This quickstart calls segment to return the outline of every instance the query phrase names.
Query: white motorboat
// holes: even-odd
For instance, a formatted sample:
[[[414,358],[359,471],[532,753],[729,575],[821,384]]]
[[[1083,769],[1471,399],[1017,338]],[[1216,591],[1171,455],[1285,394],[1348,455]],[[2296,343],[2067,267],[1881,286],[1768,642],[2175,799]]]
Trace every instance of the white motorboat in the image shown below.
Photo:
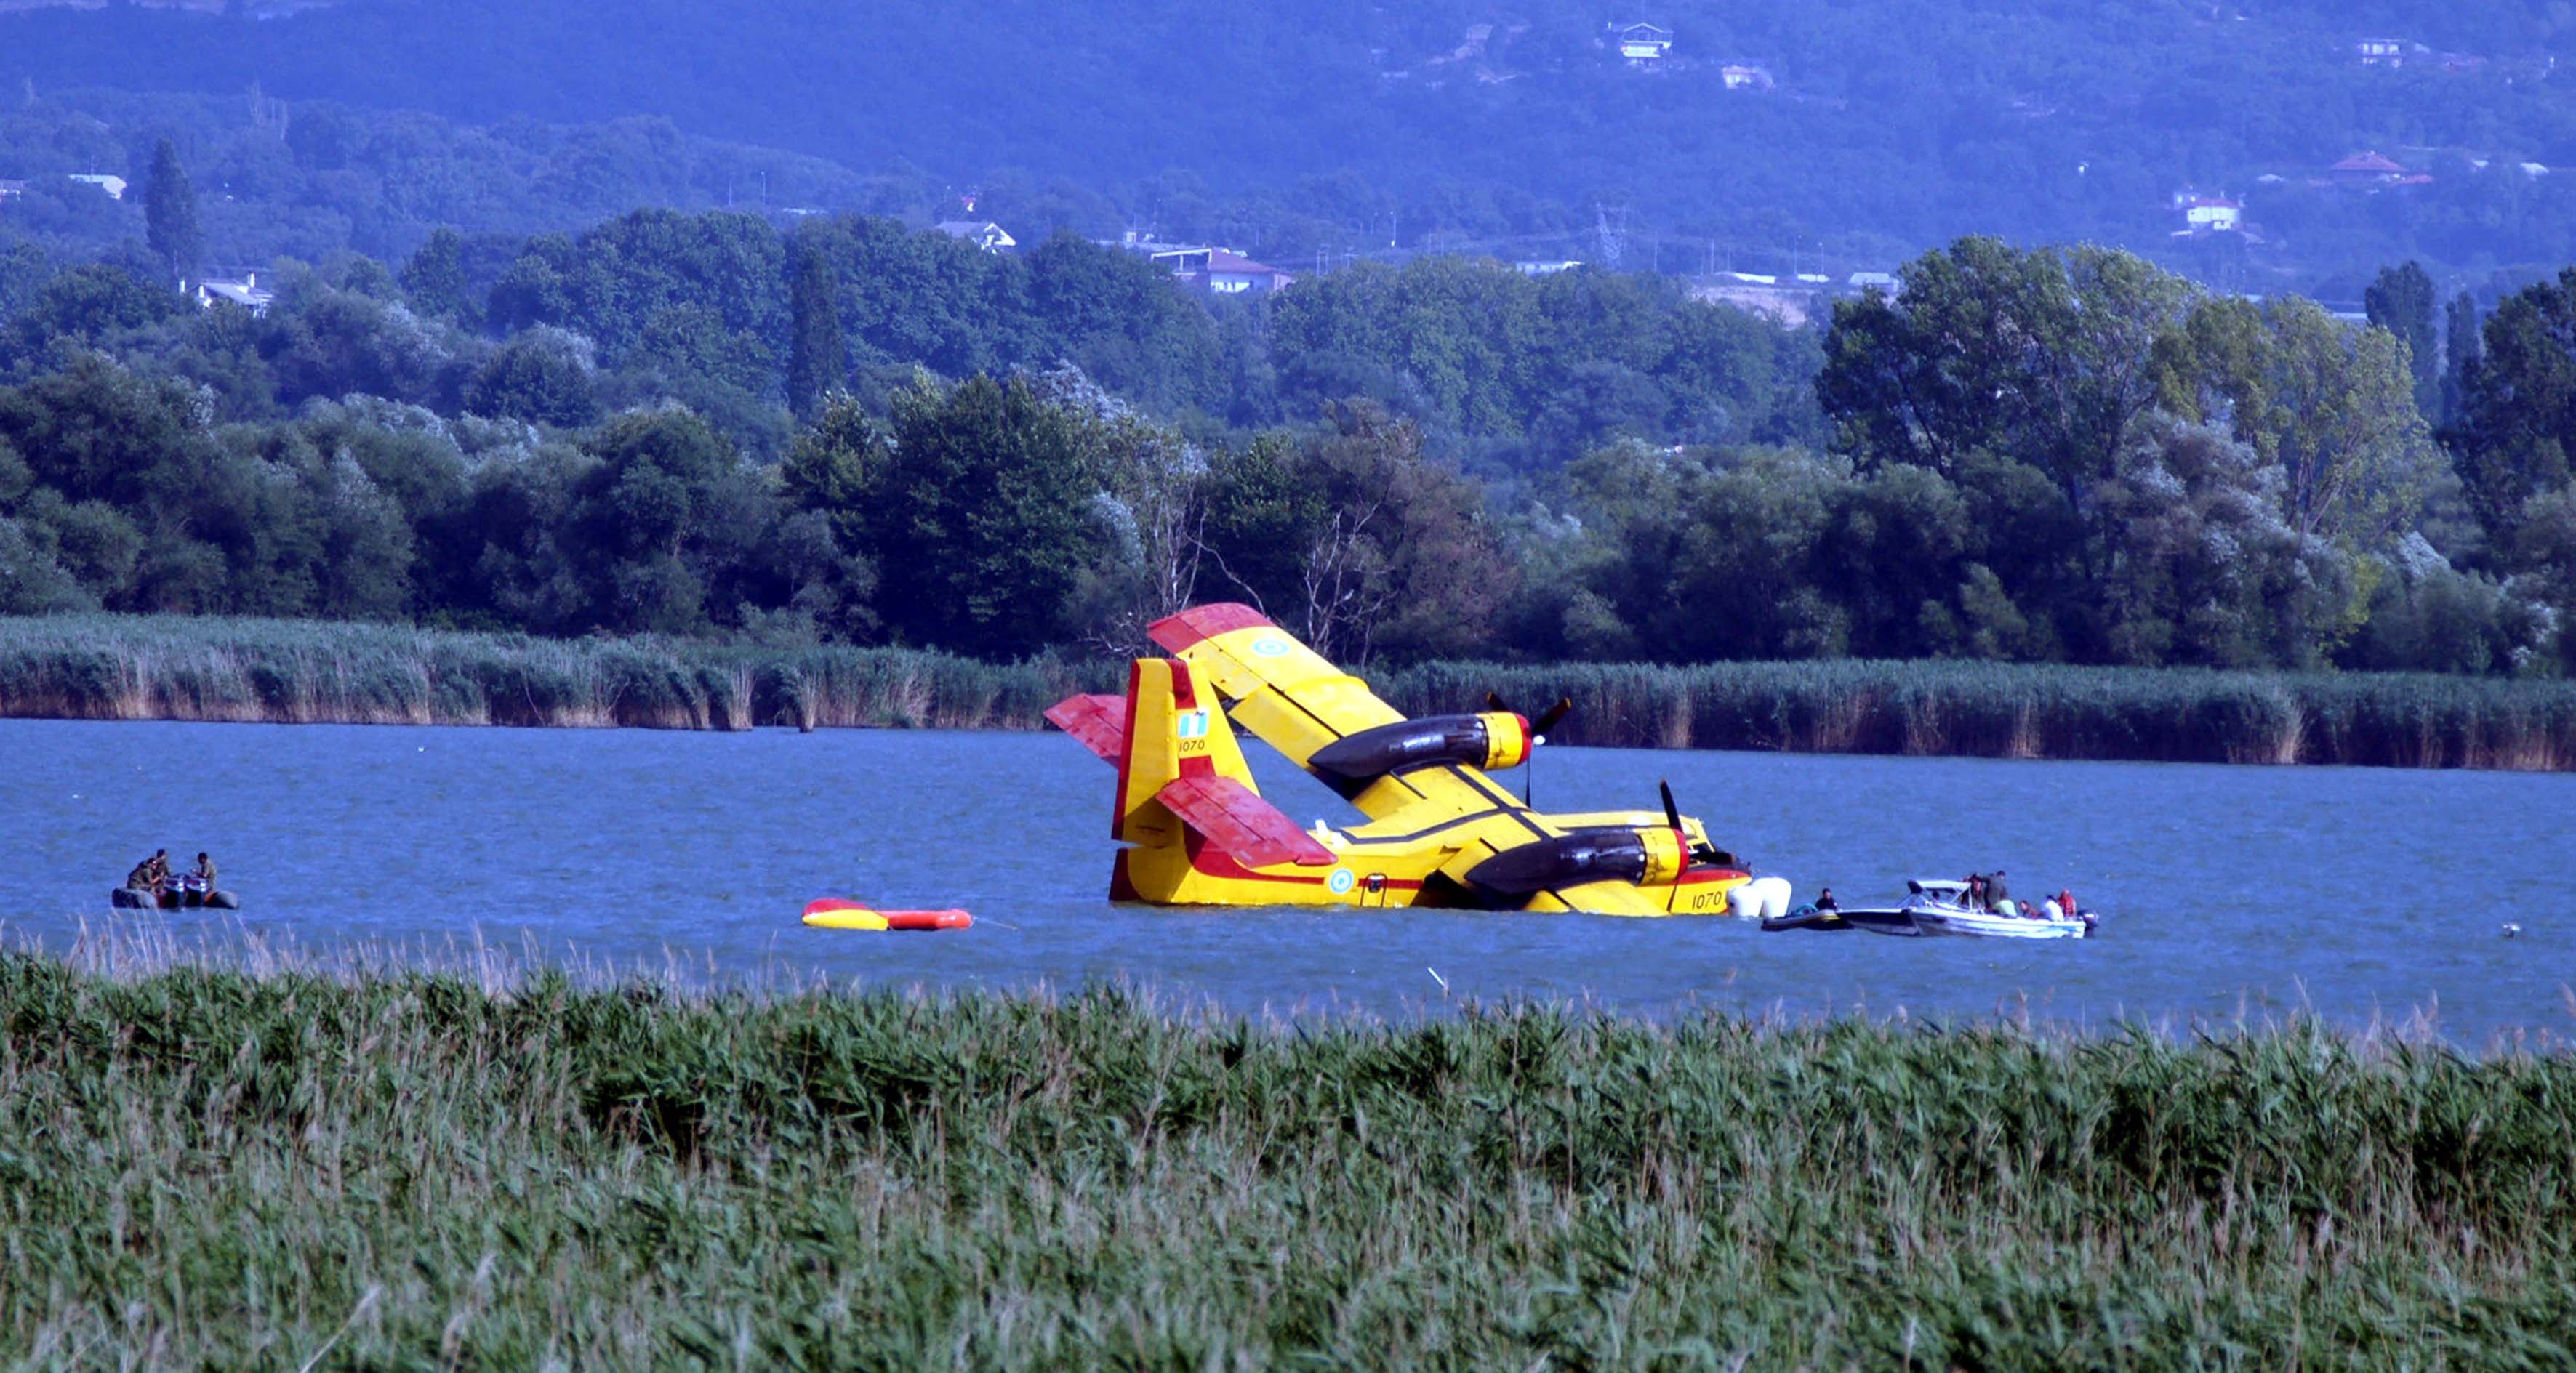
[[[1909,897],[1895,912],[1903,920],[1853,919],[1852,926],[1884,934],[2031,939],[2086,938],[2096,926],[2097,917],[2089,912],[2030,917],[1978,909],[1968,901],[1966,883],[1952,880],[1916,880],[1908,882]],[[1848,916],[1883,916],[1882,912],[1850,912]]]

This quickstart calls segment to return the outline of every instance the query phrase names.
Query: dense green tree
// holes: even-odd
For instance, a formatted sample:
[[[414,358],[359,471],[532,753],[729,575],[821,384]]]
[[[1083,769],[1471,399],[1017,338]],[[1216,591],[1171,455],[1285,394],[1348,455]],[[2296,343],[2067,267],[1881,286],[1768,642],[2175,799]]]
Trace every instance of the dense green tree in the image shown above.
[[[1201,585],[1210,595],[1249,602],[1276,620],[1297,613],[1304,605],[1304,553],[1324,515],[1322,495],[1299,480],[1299,453],[1291,436],[1273,431],[1212,454],[1207,482],[1208,499],[1199,534],[1202,556]]]
[[[907,642],[1004,659],[1065,636],[1067,604],[1102,537],[1091,507],[1104,473],[1096,435],[1086,416],[1044,402],[1027,381],[974,376],[950,388],[923,381],[894,397],[894,449],[881,484],[873,550],[882,573],[881,610],[888,627]]]
[[[2108,643],[2116,660],[2149,665],[2180,663],[2213,666],[2314,665],[2337,633],[2350,595],[2349,560],[2284,516],[2286,471],[2226,432],[2157,416],[2138,427],[2097,499],[2120,532],[2103,576]]]
[[[717,431],[686,410],[670,409],[619,416],[588,437],[583,446],[597,463],[574,484],[575,505],[562,544],[569,570],[589,586],[594,625],[620,631],[703,633],[716,621],[737,622],[746,603],[756,602],[768,571],[760,554],[777,516],[761,481]]]
[[[88,345],[124,330],[138,329],[173,318],[185,307],[177,294],[145,283],[119,265],[92,262],[55,275],[17,313],[0,336],[0,361],[12,372],[24,377],[68,346]]]
[[[2475,299],[2466,293],[2453,297],[2445,308],[2445,355],[2439,409],[2425,416],[2447,430],[2461,423],[2465,415],[2470,378],[2482,358],[2482,319]]]
[[[596,368],[589,341],[577,334],[548,325],[526,330],[492,353],[475,373],[465,388],[465,403],[474,413],[566,427],[585,426],[597,417],[599,405],[593,379]]]
[[[164,137],[156,144],[144,192],[148,246],[173,279],[194,280],[205,245],[195,195],[173,141]]]
[[[2254,449],[2258,463],[2283,469],[2277,499],[2298,533],[2377,547],[2414,524],[2427,497],[2447,475],[2447,465],[2415,407],[2402,342],[2380,327],[2348,327],[2305,298],[2283,297],[2261,304],[2225,298],[2200,301],[2180,330],[2161,341],[2159,395],[2177,415],[2227,426]]]
[[[793,277],[790,290],[791,332],[787,394],[790,409],[801,419],[813,420],[826,395],[843,386],[848,371],[847,348],[838,311],[837,292],[829,263],[815,233],[802,232],[793,240],[789,263]]]
[[[425,317],[447,320],[469,328],[478,324],[481,313],[470,295],[465,263],[465,239],[454,228],[443,225],[434,230],[406,262],[400,275],[400,284],[413,309]]]
[[[2576,444],[2576,268],[2507,297],[2484,325],[2480,359],[2468,375],[2462,417],[2449,437],[2469,506],[2499,555],[2511,560],[2528,500],[2565,488],[2571,477],[2569,449]]]
[[[2409,261],[2397,267],[2383,268],[2364,293],[2365,311],[2370,323],[2388,332],[2406,347],[2416,409],[2427,416],[2438,413],[2442,369],[2437,330],[2437,292],[2430,276],[2419,262]]]

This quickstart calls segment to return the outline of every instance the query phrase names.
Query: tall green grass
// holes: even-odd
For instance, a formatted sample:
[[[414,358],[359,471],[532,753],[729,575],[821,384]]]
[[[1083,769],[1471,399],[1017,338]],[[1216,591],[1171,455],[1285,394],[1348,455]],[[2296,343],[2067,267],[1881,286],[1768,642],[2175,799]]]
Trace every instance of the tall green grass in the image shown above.
[[[64,718],[747,729],[758,725],[1036,728],[1046,704],[1106,678],[1103,669],[1038,665],[997,666],[943,654],[894,649],[733,647],[662,638],[557,640],[312,621],[90,615],[0,619],[0,715]]]
[[[2296,674],[1923,661],[1735,663],[1681,667],[1580,664],[1534,667],[1445,662],[1391,675],[1379,689],[1407,713],[1469,708],[1491,688],[1533,713],[1544,702],[1570,696],[1577,708],[1556,734],[1561,742],[1622,746],[1950,755],[2567,770],[2576,767],[2576,683],[2404,674]]]
[[[685,996],[651,985],[586,989],[567,976],[249,974],[188,966],[115,976],[16,953],[0,960],[0,1356],[27,1367],[1695,1368],[2565,1368],[2576,1362],[2576,1056],[2507,1050],[2479,1060],[2394,1037],[2345,1038],[2310,1025],[2212,1039],[1705,1018],[1664,1027],[1545,1007],[1479,1011],[1402,1028],[1348,1022],[1287,1028],[1163,1011],[1127,993],[945,999],[818,990]]]
[[[2576,770],[2576,683],[2394,674],[2291,674],[1941,662],[1820,661],[1691,666],[1430,664],[1384,676],[1376,687],[1409,715],[1475,709],[1491,689],[1531,711],[1563,694],[1577,701],[1559,742],[1633,747]],[[661,638],[559,640],[306,621],[91,615],[0,619],[0,717],[743,728],[766,725],[1036,729],[1047,706],[1072,691],[1118,691],[1126,677],[1121,663],[1053,660],[1003,666],[943,654],[894,649],[728,646]]]

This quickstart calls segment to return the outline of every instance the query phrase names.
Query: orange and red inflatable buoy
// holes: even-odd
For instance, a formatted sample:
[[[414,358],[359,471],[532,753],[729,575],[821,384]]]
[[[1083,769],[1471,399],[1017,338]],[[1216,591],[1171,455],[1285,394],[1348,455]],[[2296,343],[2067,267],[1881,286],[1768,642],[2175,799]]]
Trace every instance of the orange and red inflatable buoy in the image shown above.
[[[822,898],[812,902],[803,910],[803,924],[820,928],[867,931],[920,931],[970,928],[973,922],[971,915],[963,909],[913,910],[885,910],[838,898]]]

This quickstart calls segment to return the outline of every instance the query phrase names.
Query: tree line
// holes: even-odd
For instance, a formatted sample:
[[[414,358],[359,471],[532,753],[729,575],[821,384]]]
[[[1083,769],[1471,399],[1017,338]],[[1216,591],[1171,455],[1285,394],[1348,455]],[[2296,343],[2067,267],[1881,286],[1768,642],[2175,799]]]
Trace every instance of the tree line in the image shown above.
[[[190,193],[175,157],[146,184],[147,240],[98,260],[66,260],[21,242],[0,262],[0,610],[116,609],[377,619],[556,634],[635,632],[933,646],[994,658],[1132,648],[1146,620],[1196,598],[1249,599],[1358,664],[1469,656],[1703,661],[1842,656],[2565,673],[2576,650],[2576,507],[2567,460],[2576,396],[2576,274],[2526,289],[2484,319],[2410,266],[2381,274],[2362,327],[2300,299],[2219,296],[2125,253],[1964,240],[1906,265],[1897,288],[1841,303],[1825,326],[1791,332],[1646,278],[1583,270],[1539,279],[1466,258],[1340,271],[1259,299],[1193,297],[1141,259],[1062,236],[1011,258],[882,219],[637,211],[580,231],[499,242],[443,231],[399,263],[348,255],[283,271],[264,315],[172,290],[196,269]]]

